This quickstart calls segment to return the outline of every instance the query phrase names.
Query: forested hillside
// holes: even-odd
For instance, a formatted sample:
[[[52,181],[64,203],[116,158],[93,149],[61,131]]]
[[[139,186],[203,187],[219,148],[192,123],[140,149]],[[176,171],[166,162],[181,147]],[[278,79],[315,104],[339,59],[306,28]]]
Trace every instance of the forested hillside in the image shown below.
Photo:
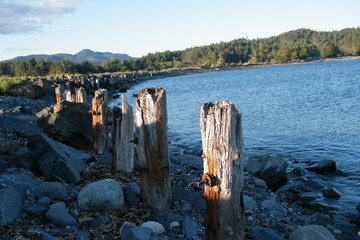
[[[84,61],[80,63],[76,63],[69,60],[62,60],[55,62],[44,60],[38,60],[32,58],[22,62],[12,62],[0,63],[0,75],[21,76],[42,76],[50,74],[77,73],[89,73],[132,71],[148,71],[178,68],[194,66],[197,67],[217,67],[247,64],[255,64],[273,62],[283,62],[332,57],[360,55],[360,27],[328,32],[322,32],[305,29],[300,29],[284,33],[278,36],[268,38],[251,40],[247,39],[238,39],[228,42],[224,42],[198,47],[189,48],[182,51],[168,51],[150,54],[137,59],[130,59],[122,61],[117,58],[106,61],[101,64],[93,64],[88,61]]]

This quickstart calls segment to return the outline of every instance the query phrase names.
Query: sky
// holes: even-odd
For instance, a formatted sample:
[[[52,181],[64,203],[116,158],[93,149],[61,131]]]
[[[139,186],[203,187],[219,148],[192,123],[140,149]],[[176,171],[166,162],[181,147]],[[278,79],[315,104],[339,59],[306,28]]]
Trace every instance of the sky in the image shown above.
[[[345,28],[360,27],[360,0],[226,0],[183,0],[179,1],[163,0],[0,0],[0,61],[33,54],[47,54],[66,53],[75,54],[83,49],[89,49],[100,52],[124,53],[134,57],[141,57],[149,53],[162,52],[168,50],[183,50],[191,47],[207,45],[214,43],[225,42],[240,38],[254,39],[275,36],[288,31],[304,28],[319,31],[327,31],[340,30]]]

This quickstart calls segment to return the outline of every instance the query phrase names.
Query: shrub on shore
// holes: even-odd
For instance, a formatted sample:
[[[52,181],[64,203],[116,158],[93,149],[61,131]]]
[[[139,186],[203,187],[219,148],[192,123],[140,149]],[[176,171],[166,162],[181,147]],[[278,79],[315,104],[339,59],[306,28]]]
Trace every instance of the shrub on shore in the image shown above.
[[[21,84],[25,82],[25,80],[24,78],[16,77],[0,77],[0,95],[2,95],[6,94],[9,89],[13,86]]]

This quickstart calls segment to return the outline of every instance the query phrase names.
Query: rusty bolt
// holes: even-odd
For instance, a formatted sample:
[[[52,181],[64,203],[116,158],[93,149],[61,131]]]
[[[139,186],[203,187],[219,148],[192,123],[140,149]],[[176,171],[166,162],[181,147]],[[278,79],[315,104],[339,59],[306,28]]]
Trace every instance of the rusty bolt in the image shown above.
[[[211,187],[216,185],[216,177],[210,173],[206,173],[202,175],[201,179],[197,184],[199,187],[202,184],[204,184]]]

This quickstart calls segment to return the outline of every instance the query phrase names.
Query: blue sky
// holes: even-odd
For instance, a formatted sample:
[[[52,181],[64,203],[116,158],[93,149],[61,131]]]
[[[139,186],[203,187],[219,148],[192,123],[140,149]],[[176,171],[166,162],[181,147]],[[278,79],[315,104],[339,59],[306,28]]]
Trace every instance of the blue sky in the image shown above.
[[[159,52],[167,50],[182,50],[190,47],[206,45],[246,37],[250,39],[274,36],[284,32],[301,28],[307,28],[320,31],[329,31],[352,27],[360,27],[359,0],[223,0],[183,0],[179,1],[159,0],[0,0],[0,60],[10,59],[14,57],[33,54],[76,53],[83,49],[104,52],[125,53],[135,57],[140,57],[149,53]]]

